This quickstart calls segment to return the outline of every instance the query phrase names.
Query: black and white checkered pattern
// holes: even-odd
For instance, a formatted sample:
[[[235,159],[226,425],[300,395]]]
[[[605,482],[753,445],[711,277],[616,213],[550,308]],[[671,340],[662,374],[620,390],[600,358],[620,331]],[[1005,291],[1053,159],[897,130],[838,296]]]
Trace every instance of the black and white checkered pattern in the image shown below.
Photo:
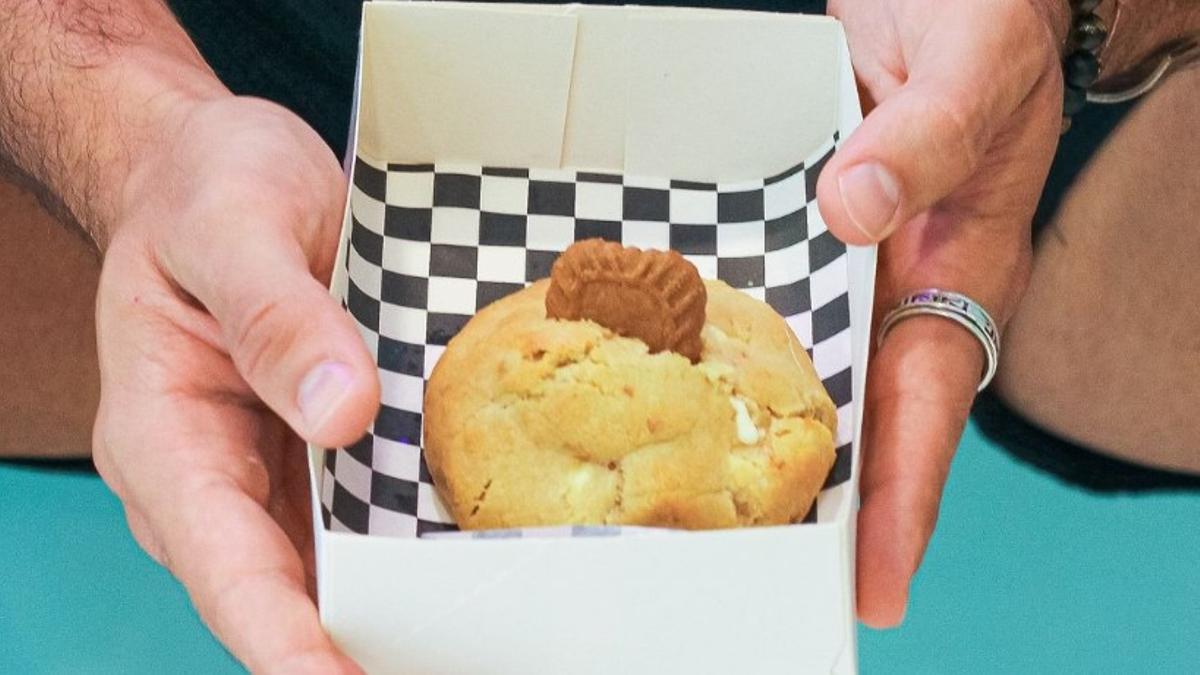
[[[836,142],[836,136],[808,160],[773,178],[735,184],[709,184],[561,170],[527,170],[444,165],[382,165],[359,156],[354,167],[351,200],[352,227],[346,259],[345,302],[377,360],[382,384],[382,406],[369,435],[344,451],[327,453],[322,499],[325,526],[338,530],[407,537],[455,529],[447,509],[439,501],[420,451],[424,384],[446,344],[481,307],[548,275],[556,256],[576,240],[598,237],[636,247],[678,250],[707,278],[718,278],[768,303],[785,318],[808,351],[840,413],[837,460],[825,488],[837,486],[850,479],[853,420],[850,371],[851,347],[845,247],[826,230],[814,203],[816,181]],[[807,520],[819,520],[819,501]]]

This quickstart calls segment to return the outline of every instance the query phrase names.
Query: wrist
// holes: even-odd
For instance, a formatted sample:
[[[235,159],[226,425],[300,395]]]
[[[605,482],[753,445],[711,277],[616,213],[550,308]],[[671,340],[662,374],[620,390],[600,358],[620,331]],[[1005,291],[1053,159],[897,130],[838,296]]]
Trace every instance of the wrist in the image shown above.
[[[130,205],[143,198],[153,189],[156,173],[181,133],[191,112],[198,106],[210,101],[234,96],[206,67],[180,68],[178,61],[154,53],[135,59],[133,64],[116,75],[126,93],[117,105],[126,112],[116,114],[110,121],[110,133],[105,134],[105,148],[98,153],[108,158],[92,176],[94,191],[103,195],[94,208],[86,208],[89,228],[98,248],[103,252],[124,221]]]

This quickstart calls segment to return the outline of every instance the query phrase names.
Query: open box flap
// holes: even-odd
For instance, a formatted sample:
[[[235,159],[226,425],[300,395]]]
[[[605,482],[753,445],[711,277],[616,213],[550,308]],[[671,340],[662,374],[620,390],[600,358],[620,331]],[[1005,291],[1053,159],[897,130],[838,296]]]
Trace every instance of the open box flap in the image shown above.
[[[730,182],[776,175],[808,155],[836,129],[838,86],[827,75],[838,70],[840,26],[830,18],[795,15],[612,7],[399,3],[365,5],[363,77],[372,83],[360,100],[359,154],[404,163],[456,162],[540,168],[569,167],[708,182]]]

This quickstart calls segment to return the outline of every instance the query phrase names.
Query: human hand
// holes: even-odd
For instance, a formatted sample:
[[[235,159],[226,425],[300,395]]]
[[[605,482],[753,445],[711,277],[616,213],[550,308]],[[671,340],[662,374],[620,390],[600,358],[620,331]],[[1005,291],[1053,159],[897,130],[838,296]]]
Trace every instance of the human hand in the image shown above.
[[[99,471],[124,504],[130,528],[141,547],[181,579],[205,623],[252,672],[359,672],[322,631],[313,601],[312,525],[306,457],[301,437],[326,448],[347,444],[361,436],[378,408],[379,388],[375,367],[353,323],[323,285],[333,269],[344,200],[344,180],[337,161],[318,136],[290,112],[262,101],[225,96],[199,103],[181,103],[172,110],[164,143],[137,161],[115,210],[98,294],[97,321],[102,397],[94,436],[94,458]]]
[[[831,0],[829,8],[844,24],[867,116],[860,128],[849,137],[824,169],[817,188],[820,209],[833,234],[852,244],[881,242],[874,314],[879,319],[909,292],[932,286],[964,293],[983,305],[1002,327],[1013,312],[1028,277],[1031,241],[1029,225],[1056,146],[1061,123],[1062,91],[1058,49],[1066,29],[1067,0],[971,0],[949,3],[932,0],[890,0],[873,3]],[[942,490],[985,363],[979,342],[963,328],[936,317],[916,317],[897,324],[873,356],[868,377],[857,560],[858,613],[863,622],[878,627],[897,625],[905,613],[909,587],[935,526]]]

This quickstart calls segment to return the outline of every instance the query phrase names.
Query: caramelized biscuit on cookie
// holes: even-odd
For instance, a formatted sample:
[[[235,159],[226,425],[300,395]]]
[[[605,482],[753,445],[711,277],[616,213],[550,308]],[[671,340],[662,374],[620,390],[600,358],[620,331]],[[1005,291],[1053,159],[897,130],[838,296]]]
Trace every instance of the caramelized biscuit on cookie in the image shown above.
[[[700,334],[705,322],[706,288],[695,267],[674,251],[642,250],[598,239],[590,239],[576,243],[567,249],[554,264],[545,303],[548,318],[574,320],[589,319],[623,336],[641,339],[649,346],[651,352],[676,351],[696,363],[700,359],[702,344]]]

